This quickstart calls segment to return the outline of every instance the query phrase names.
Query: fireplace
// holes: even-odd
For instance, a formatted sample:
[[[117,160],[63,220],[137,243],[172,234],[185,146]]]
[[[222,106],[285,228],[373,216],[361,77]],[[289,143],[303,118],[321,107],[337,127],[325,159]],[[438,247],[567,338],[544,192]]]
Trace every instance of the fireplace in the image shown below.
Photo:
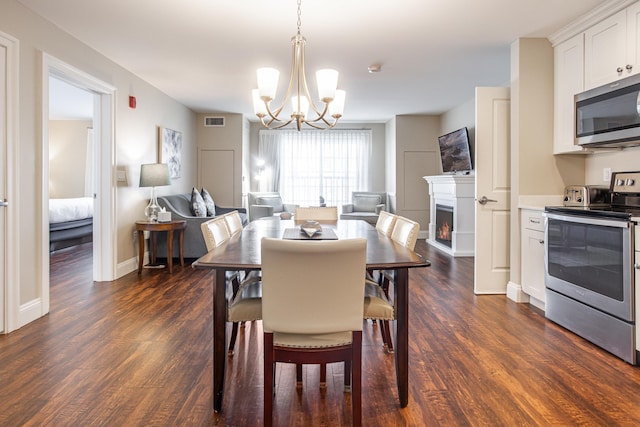
[[[453,206],[451,206],[436,204],[436,241],[447,246],[451,249],[452,245],[453,221],[454,210]]]

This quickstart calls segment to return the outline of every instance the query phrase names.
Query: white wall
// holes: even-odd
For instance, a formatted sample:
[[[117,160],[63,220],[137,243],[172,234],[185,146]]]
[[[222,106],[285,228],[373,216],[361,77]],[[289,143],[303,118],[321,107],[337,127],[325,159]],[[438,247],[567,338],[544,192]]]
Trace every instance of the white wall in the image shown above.
[[[85,196],[86,166],[86,159],[88,135],[88,129],[92,127],[92,120],[50,120],[49,125],[49,198],[76,198]]]
[[[184,174],[169,187],[160,188],[158,193],[163,194],[187,190],[195,178],[196,168],[189,165],[196,165],[195,132],[195,114],[190,110],[32,12],[14,0],[3,0],[0,6],[0,30],[19,40],[19,120],[18,174],[16,178],[18,185],[20,218],[19,233],[21,237],[20,248],[19,284],[20,303],[25,304],[40,297],[40,281],[43,260],[34,260],[34,254],[38,254],[36,230],[44,208],[42,204],[41,172],[37,167],[41,160],[42,134],[42,75],[41,56],[44,52],[116,88],[115,127],[115,151],[116,163],[128,171],[129,185],[117,188],[115,222],[117,233],[117,263],[130,262],[136,255],[133,239],[134,221],[143,217],[143,210],[149,196],[149,189],[138,189],[140,163],[152,163],[157,161],[157,126],[165,126],[183,132],[184,145],[182,156]],[[134,111],[128,107],[128,95],[136,95],[138,107]]]
[[[610,168],[613,172],[636,171],[640,171],[640,147],[630,147],[620,150],[616,150],[609,152],[597,152],[586,157],[585,164],[585,183],[592,185],[608,185],[610,181],[603,181],[603,168]]]

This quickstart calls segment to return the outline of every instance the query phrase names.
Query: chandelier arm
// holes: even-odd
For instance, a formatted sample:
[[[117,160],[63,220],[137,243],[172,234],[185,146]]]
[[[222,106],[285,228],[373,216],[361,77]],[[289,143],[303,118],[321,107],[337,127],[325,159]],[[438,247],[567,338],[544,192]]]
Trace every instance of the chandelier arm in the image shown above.
[[[268,103],[268,101],[264,100],[266,110],[269,117],[271,118],[268,123],[272,123],[274,121],[281,122],[284,120],[282,120],[277,117],[280,113],[284,104],[274,111],[272,111]]]
[[[321,113],[315,103],[310,93],[306,78],[305,61],[305,56],[304,45],[302,48],[300,61],[301,77],[302,85],[305,95],[309,101],[309,105],[313,110],[319,117],[313,120],[314,122],[319,120],[323,117],[327,110],[327,104],[325,104],[324,112]],[[305,122],[309,122],[306,119]]]
[[[305,120],[305,122],[310,123],[312,123],[317,122],[321,120],[328,124],[329,124],[325,116],[329,108],[329,104],[325,102],[323,110],[321,112],[314,108],[314,110],[318,116],[314,119],[313,120],[309,119]]]
[[[337,123],[337,119],[336,121],[335,119],[333,123],[329,123],[328,121],[323,119],[323,121],[328,126],[321,126],[317,124],[313,123],[316,121],[311,121],[303,120],[303,123],[313,128],[320,130],[325,130],[333,128]]]

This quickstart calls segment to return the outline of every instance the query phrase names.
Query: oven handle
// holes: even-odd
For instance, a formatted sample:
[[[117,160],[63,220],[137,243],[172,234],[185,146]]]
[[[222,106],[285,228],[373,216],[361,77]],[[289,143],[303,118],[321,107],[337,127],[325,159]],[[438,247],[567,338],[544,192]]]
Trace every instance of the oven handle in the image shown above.
[[[543,214],[546,218],[568,222],[579,223],[591,225],[608,226],[612,227],[625,228],[630,228],[631,222],[626,220],[605,219],[594,216],[581,216],[565,215],[549,212],[544,212]]]

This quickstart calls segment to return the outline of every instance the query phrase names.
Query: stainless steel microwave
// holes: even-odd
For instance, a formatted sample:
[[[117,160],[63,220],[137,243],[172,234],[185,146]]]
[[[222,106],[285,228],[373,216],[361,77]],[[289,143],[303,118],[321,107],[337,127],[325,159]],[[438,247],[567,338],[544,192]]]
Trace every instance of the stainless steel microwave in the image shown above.
[[[640,74],[638,74],[575,95],[575,136],[578,144],[594,147],[603,146],[617,147],[622,146],[633,146],[640,145]]]

